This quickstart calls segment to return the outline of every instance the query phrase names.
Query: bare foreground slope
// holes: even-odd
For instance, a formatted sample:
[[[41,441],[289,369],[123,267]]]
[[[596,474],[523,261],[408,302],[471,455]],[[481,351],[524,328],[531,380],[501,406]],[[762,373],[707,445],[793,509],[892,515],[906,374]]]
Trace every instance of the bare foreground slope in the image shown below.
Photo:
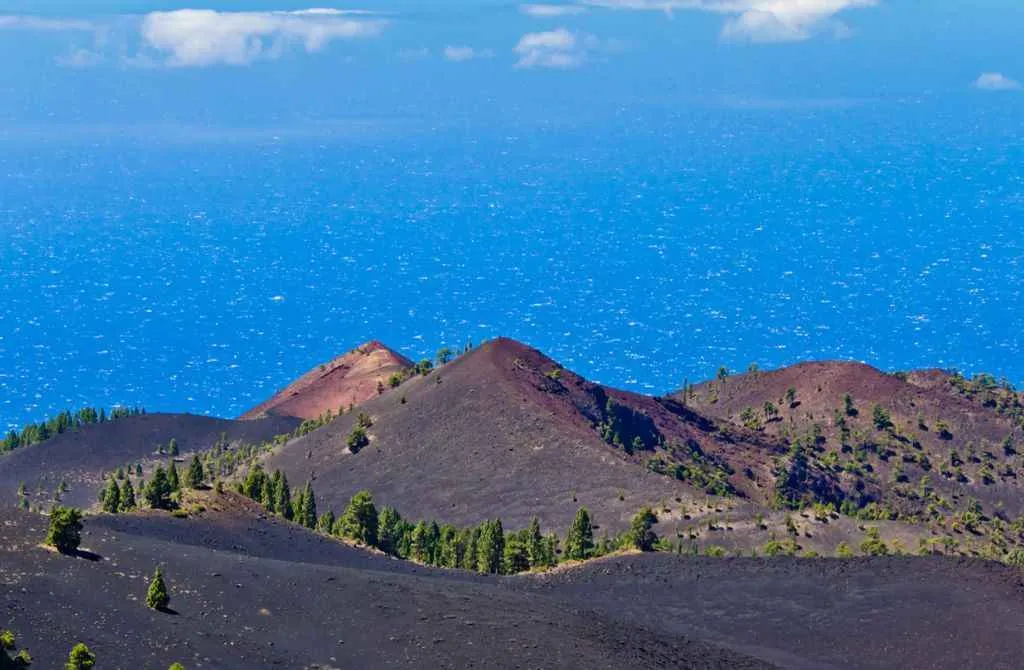
[[[797,668],[1015,668],[1024,651],[1018,625],[1024,618],[1024,589],[1019,571],[989,563],[943,559],[777,560],[685,558],[660,553],[611,557],[547,575],[494,579],[422,567],[354,549],[274,519],[261,519],[247,505],[228,494],[222,508],[186,520],[155,512],[131,517],[100,516],[89,519],[82,547],[102,557],[98,560],[60,556],[37,546],[46,518],[14,510],[0,510],[0,613],[43,668],[58,667],[73,642],[85,640],[105,668],[164,668],[176,660],[189,668],[320,667],[756,668],[773,666]],[[152,612],[142,604],[149,575],[161,563],[172,590],[171,613]]]
[[[5,625],[18,631],[19,642],[31,650],[40,668],[59,667],[73,642],[83,639],[100,658],[99,668],[164,668],[176,660],[191,668],[501,667],[618,668],[756,668],[768,666],[737,653],[670,634],[655,633],[584,610],[566,607],[554,599],[514,591],[498,581],[469,578],[378,558],[371,560],[336,542],[322,540],[316,554],[307,545],[304,563],[272,558],[288,554],[294,542],[311,542],[303,529],[270,527],[248,553],[177,543],[173,536],[191,534],[189,522],[164,516],[136,523],[131,534],[107,528],[107,518],[94,521],[83,545],[103,558],[89,561],[57,555],[35,546],[46,519],[12,510],[1,511],[0,581],[4,587],[0,606]],[[143,603],[147,580],[155,564],[163,564],[172,592],[171,613],[151,612]]]

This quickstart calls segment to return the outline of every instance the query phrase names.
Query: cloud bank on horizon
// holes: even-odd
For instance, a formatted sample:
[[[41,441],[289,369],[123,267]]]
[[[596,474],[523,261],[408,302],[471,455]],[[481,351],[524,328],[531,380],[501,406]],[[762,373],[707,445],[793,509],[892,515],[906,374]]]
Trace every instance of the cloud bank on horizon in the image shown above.
[[[764,43],[803,41],[820,34],[831,34],[839,39],[851,34],[850,28],[835,16],[848,9],[878,6],[882,0],[581,0],[584,5],[619,10],[658,11],[671,15],[678,10],[695,10],[718,13],[728,16],[720,35],[725,40]]]
[[[298,44],[308,53],[318,52],[333,41],[380,36],[386,24],[384,19],[368,17],[367,13],[320,9],[262,12],[226,12],[186,9],[146,14],[142,21],[140,32],[144,45],[166,57],[165,64],[175,67],[197,67],[213,65],[248,65],[258,60],[278,58],[286,49]]]

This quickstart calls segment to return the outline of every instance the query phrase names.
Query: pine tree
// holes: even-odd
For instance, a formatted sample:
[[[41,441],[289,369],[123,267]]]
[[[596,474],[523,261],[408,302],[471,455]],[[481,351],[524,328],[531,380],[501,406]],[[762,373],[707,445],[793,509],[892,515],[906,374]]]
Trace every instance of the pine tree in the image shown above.
[[[515,574],[529,570],[531,566],[528,550],[529,529],[506,534],[503,556],[503,573],[508,574]]]
[[[158,466],[151,480],[145,487],[143,493],[145,499],[148,505],[155,509],[170,509],[171,505],[171,497],[172,489],[166,472],[162,466]]]
[[[322,534],[331,535],[335,521],[335,516],[332,510],[329,510],[320,516],[317,525],[317,531]]]
[[[166,585],[159,567],[157,567],[148,588],[146,598],[146,603],[149,608],[156,610],[165,610],[169,604],[170,600]]]
[[[436,562],[439,566],[449,568],[458,568],[459,562],[458,533],[456,527],[446,524],[440,528],[440,534],[438,542]]]
[[[204,470],[198,454],[194,454],[186,474],[186,481],[189,488],[194,490],[202,488],[205,477]]]
[[[500,573],[504,551],[504,532],[499,518],[492,521],[487,521],[482,524],[477,549],[477,571],[483,573],[496,574]]]
[[[384,507],[379,514],[378,546],[381,550],[390,555],[398,555],[398,549],[401,538],[402,526],[402,519],[396,510],[390,507]]]
[[[286,519],[291,520],[294,516],[294,511],[292,505],[290,488],[285,474],[281,473],[275,493],[275,508],[276,512]],[[278,471],[275,471],[275,478],[277,478]]]
[[[439,565],[440,541],[440,528],[436,521],[431,521],[427,528],[427,541],[428,565]]]
[[[354,495],[339,520],[342,536],[364,543],[369,546],[377,546],[378,540],[379,518],[372,496],[369,491],[361,490]]]
[[[305,503],[305,488],[303,485],[298,491],[293,494],[291,502],[294,515],[294,521],[300,525],[304,525],[302,514],[302,510]]]
[[[556,565],[557,559],[559,540],[558,536],[554,533],[550,533],[545,538],[543,546],[543,561],[542,565],[546,567],[551,567]]]
[[[179,475],[173,458],[169,463],[167,471],[167,479],[172,493],[179,491],[181,487]]]
[[[96,657],[84,643],[79,643],[74,646],[69,655],[68,662],[64,665],[65,670],[91,670],[95,667]]]
[[[171,457],[179,455],[179,449],[178,444],[175,438],[171,438],[168,447],[168,452]]]
[[[120,501],[120,510],[123,512],[127,512],[135,509],[137,505],[136,501],[134,488],[130,479],[126,479],[125,484],[121,492]]]
[[[103,496],[102,507],[103,511],[109,513],[116,513],[120,511],[121,505],[121,493],[117,483],[117,479],[112,477]]]
[[[645,507],[633,517],[630,530],[627,536],[627,541],[635,548],[645,552],[652,551],[658,539],[657,535],[652,528],[658,521],[657,517],[650,507]]]
[[[538,518],[534,516],[525,532],[525,538],[526,552],[530,567],[539,567],[545,565],[544,556],[543,538]]]
[[[428,528],[426,522],[421,520],[413,529],[411,536],[411,544],[410,559],[426,564],[430,559],[430,552],[428,534]]]
[[[317,526],[317,513],[315,497],[311,484],[307,482],[302,492],[301,499],[301,504],[298,510],[298,520],[300,524],[308,528],[312,529]]]
[[[67,554],[73,553],[78,549],[81,539],[81,531],[83,527],[81,522],[82,514],[79,509],[58,506],[52,509],[50,514],[48,531],[45,544],[55,547],[60,553]]]
[[[276,512],[276,496],[275,492],[276,488],[272,478],[265,476],[261,482],[261,489],[259,494],[255,499],[261,502],[267,510],[273,513]]]
[[[463,558],[461,568],[468,570],[476,571],[477,567],[479,548],[480,544],[481,530],[481,526],[476,526],[469,530],[466,552]]]
[[[591,557],[594,547],[592,526],[589,513],[585,507],[581,507],[577,512],[565,542],[565,554],[568,559],[575,560],[584,560]]]

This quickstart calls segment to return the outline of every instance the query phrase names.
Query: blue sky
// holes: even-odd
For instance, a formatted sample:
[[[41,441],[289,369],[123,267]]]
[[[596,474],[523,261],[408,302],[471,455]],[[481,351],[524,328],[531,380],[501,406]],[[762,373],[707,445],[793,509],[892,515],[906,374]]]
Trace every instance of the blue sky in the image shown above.
[[[168,122],[217,125],[293,123],[344,118],[428,118],[441,122],[540,112],[550,119],[613,110],[619,105],[688,106],[830,106],[867,100],[1017,94],[1024,76],[1018,31],[1024,26],[1024,3],[1007,0],[904,2],[897,0],[584,0],[577,4],[446,1],[329,5],[315,1],[181,3],[108,0],[75,3],[4,0],[0,10],[0,122],[6,125]]]

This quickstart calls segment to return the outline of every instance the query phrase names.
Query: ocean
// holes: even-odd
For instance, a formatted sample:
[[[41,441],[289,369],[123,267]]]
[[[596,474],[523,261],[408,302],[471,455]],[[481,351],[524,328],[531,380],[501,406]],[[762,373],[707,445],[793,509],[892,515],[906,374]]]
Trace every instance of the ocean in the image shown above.
[[[719,366],[771,368],[807,359],[857,359],[888,370],[940,367],[1024,381],[1024,142],[1020,101],[963,98],[825,101],[718,100],[686,107],[635,105],[573,119],[535,113],[496,122],[401,119],[231,127],[121,125],[26,128],[0,136],[0,427],[21,425],[72,407],[121,404],[222,416],[236,416],[313,366],[373,338],[415,358],[500,335],[521,339],[595,381],[649,393],[663,393],[714,375]]]

